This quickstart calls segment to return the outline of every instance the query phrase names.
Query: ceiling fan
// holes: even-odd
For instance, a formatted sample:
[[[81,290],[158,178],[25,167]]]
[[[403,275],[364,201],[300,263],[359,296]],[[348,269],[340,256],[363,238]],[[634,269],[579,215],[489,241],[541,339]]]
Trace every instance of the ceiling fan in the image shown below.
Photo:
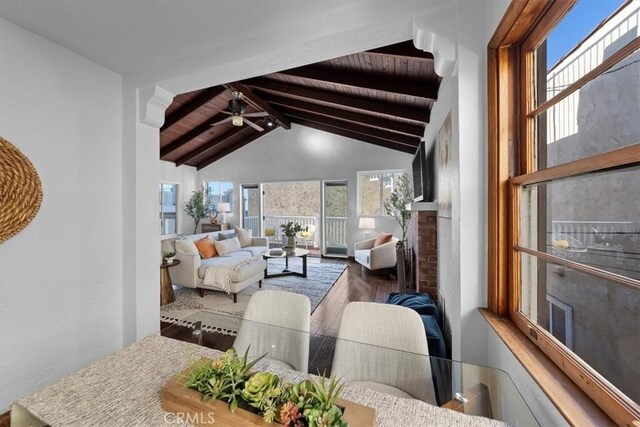
[[[241,126],[246,123],[253,128],[259,131],[264,131],[264,129],[256,124],[249,120],[244,120],[245,117],[266,117],[270,115],[266,112],[244,113],[246,105],[243,94],[239,91],[233,91],[232,94],[233,98],[228,101],[229,111],[221,111],[221,113],[230,115],[231,116],[213,124],[210,126],[215,126],[223,123],[230,122],[235,126]]]

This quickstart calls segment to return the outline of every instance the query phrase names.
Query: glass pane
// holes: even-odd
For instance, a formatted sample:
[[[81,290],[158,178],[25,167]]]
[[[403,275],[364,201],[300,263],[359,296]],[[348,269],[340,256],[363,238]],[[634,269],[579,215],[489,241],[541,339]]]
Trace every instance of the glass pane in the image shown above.
[[[324,182],[324,216],[325,235],[324,239],[325,245],[325,255],[334,255],[347,256],[347,214],[348,200],[347,183],[346,182]]]
[[[624,169],[592,174],[524,187],[522,192],[520,245],[532,249],[550,254],[638,280],[640,280],[640,184],[640,165]]]
[[[257,237],[261,235],[260,230],[260,188],[256,186],[252,187],[243,187],[242,193],[243,195],[243,228],[252,230],[252,235]]]
[[[527,254],[521,253],[523,271],[521,300],[522,304],[521,310],[531,321],[552,332],[555,337],[623,393],[636,402],[640,401],[640,311],[640,289],[627,287],[562,266],[545,262]],[[558,305],[546,301],[557,301]]]
[[[232,207],[233,205],[233,183],[231,182],[221,182],[220,185],[220,192],[221,202],[224,203],[230,203]]]
[[[385,213],[382,210],[382,174],[359,174],[359,189],[360,215],[381,215]]]
[[[537,116],[538,138],[538,170],[605,152],[614,149],[638,143],[640,139],[640,77],[640,51],[637,51],[569,96]]]
[[[162,183],[160,186],[160,207],[161,229],[161,234],[176,234],[177,232],[176,216],[177,212],[177,184],[170,184]]]
[[[640,8],[640,2],[630,2],[620,9],[625,0],[580,0],[554,29],[536,51],[540,87],[538,104],[556,95],[562,90],[582,77],[635,38],[638,34],[638,19]]]
[[[216,181],[208,181],[207,184],[207,195],[212,208],[213,209],[218,210],[218,206],[221,202],[220,189],[220,182]]]

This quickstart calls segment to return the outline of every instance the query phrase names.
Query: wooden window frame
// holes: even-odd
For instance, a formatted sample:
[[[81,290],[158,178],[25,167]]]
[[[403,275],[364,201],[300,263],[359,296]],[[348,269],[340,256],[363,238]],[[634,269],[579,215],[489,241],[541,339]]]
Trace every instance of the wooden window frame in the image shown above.
[[[575,357],[543,328],[532,322],[519,312],[520,302],[520,254],[525,253],[616,282],[624,286],[638,287],[639,281],[606,272],[522,247],[518,245],[520,195],[522,186],[545,182],[553,179],[624,167],[640,163],[640,143],[537,171],[535,160],[535,117],[600,75],[614,64],[640,48],[640,39],[636,38],[597,67],[553,97],[535,106],[535,50],[578,0],[513,0],[488,45],[488,102],[489,115],[488,177],[489,183],[488,302],[489,310],[501,318],[511,322],[551,360],[585,394],[577,399],[597,405],[615,423],[621,425],[640,425],[640,411],[637,404],[620,396],[607,381],[586,364]],[[536,369],[526,363],[527,357],[519,354],[510,346],[514,353],[569,422],[579,419],[586,413],[597,413],[593,408],[586,408],[583,414],[572,417],[576,405],[570,410],[562,407],[563,399]],[[500,329],[490,322],[499,335]]]

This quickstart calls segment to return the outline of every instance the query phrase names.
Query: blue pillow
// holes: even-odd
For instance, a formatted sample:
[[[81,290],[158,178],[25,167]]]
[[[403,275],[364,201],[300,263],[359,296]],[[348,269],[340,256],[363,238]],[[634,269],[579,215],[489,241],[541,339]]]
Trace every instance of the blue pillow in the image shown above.
[[[425,315],[431,315],[439,317],[439,312],[436,304],[427,293],[391,293],[387,299],[386,303],[406,307],[415,310],[418,314]]]
[[[224,233],[219,233],[218,236],[218,240],[220,241],[234,238],[236,235],[235,230],[234,232]]]

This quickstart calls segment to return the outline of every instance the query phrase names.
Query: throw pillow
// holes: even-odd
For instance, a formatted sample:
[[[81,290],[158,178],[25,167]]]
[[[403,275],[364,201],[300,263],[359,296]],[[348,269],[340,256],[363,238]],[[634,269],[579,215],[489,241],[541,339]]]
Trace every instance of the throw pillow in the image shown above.
[[[177,254],[181,254],[198,255],[199,253],[198,249],[192,240],[183,238],[175,241],[175,251]]]
[[[388,233],[380,233],[376,239],[373,246],[374,248],[380,246],[384,244],[392,241],[392,235]]]
[[[231,253],[236,252],[241,250],[241,246],[239,241],[237,237],[234,237],[229,239],[217,241],[214,242],[215,247],[218,254],[222,255],[226,255]]]
[[[252,230],[247,230],[234,226],[234,231],[237,236],[240,243],[241,247],[245,247],[253,245],[252,244]]]
[[[225,233],[218,233],[218,241],[227,240],[236,237],[236,233],[234,232],[227,232]]]
[[[203,259],[211,258],[217,255],[216,247],[214,245],[211,239],[207,236],[203,238],[194,242],[194,243]]]

